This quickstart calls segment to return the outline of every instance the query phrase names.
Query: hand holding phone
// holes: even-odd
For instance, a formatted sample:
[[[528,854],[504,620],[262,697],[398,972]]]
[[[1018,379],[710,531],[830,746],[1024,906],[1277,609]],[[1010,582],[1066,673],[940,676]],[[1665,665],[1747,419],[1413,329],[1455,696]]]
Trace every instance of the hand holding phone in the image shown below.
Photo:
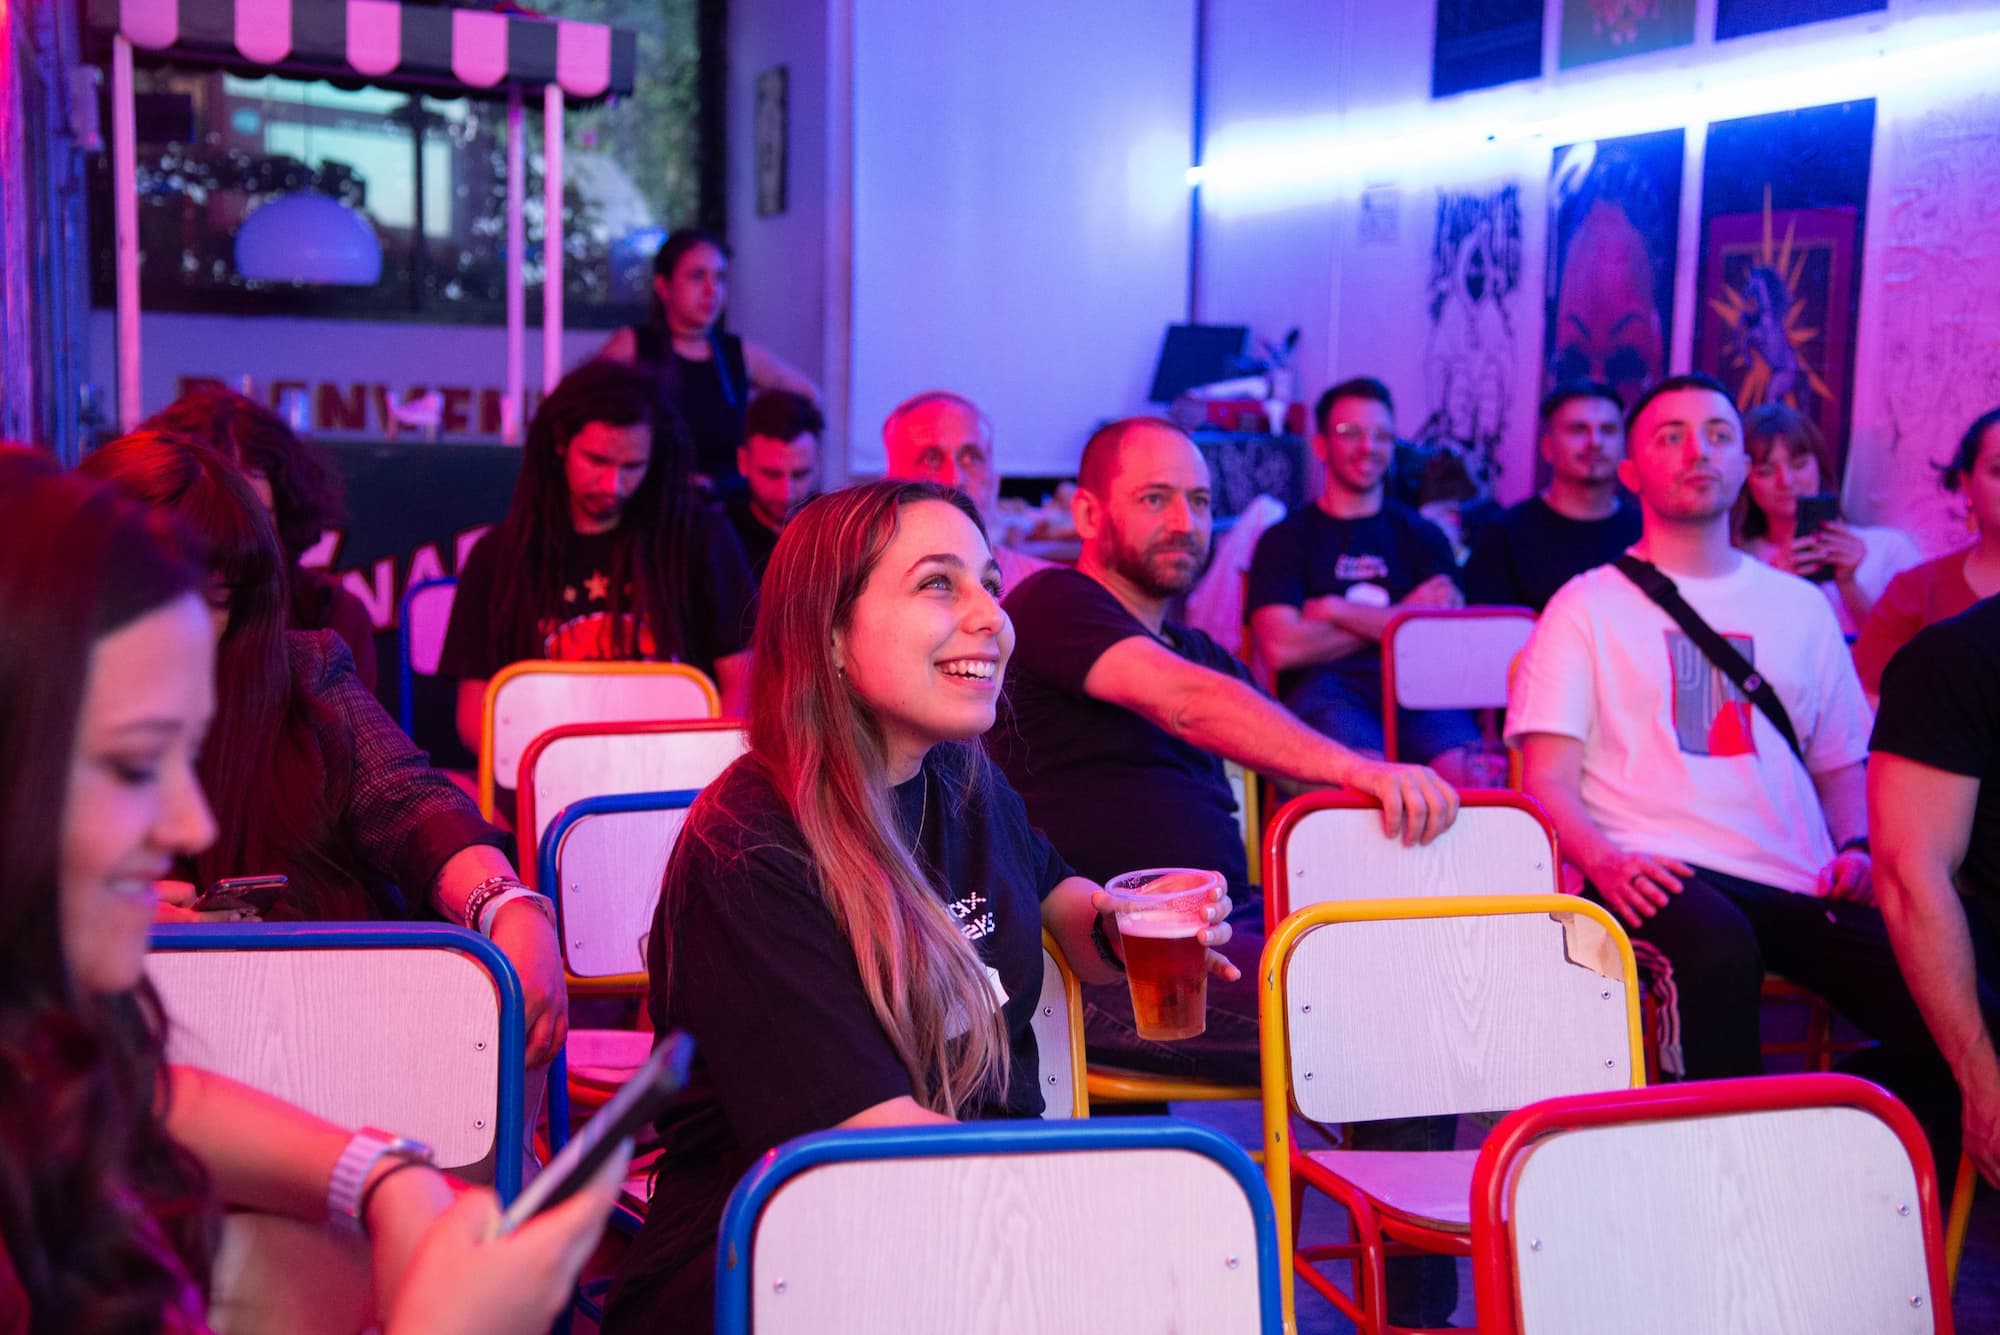
[[[262,875],[218,879],[190,907],[197,912],[224,911],[246,911],[261,915],[275,905],[288,885],[288,877],[281,874]]]
[[[1827,525],[1838,518],[1838,497],[1830,493],[1819,493],[1800,497],[1796,503],[1795,520],[1795,541],[1816,537]],[[1830,563],[1816,559],[1808,566],[1800,566],[1797,573],[1816,582],[1826,582],[1835,578],[1835,572]]]
[[[661,1039],[646,1062],[515,1200],[498,1222],[496,1232],[504,1235],[543,1211],[559,1204],[588,1183],[608,1157],[628,1148],[639,1130],[657,1119],[671,1099],[685,1087],[693,1054],[693,1040],[683,1031],[673,1031]]]

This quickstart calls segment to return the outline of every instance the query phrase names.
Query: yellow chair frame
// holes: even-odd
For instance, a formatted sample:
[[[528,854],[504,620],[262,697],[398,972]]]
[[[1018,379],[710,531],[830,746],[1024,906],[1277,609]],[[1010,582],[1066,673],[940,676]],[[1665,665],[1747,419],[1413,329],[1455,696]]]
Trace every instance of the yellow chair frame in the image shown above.
[[[1071,1116],[1078,1119],[1087,1118],[1090,1113],[1090,1092],[1086,1068],[1080,985],[1069,965],[1062,949],[1051,933],[1045,929],[1042,934],[1042,946],[1055,963],[1062,979],[1067,1011],[1067,1024],[1070,1036],[1069,1065],[1073,1093]]]
[[[1601,926],[1616,945],[1623,972],[1631,1086],[1643,1087],[1645,1067],[1640,1027],[1636,964],[1628,937],[1612,916],[1600,906],[1572,895],[1463,896],[1322,902],[1291,914],[1267,941],[1260,966],[1260,1029],[1264,1166],[1278,1216],[1280,1258],[1290,1257],[1290,1272],[1281,1286],[1285,1332],[1296,1332],[1296,1279],[1301,1277],[1364,1332],[1389,1329],[1371,1319],[1368,1287],[1361,1279],[1393,1244],[1400,1255],[1411,1251],[1470,1257],[1470,1233],[1446,1232],[1379,1212],[1371,1198],[1308,1160],[1294,1142],[1291,1062],[1285,980],[1293,952],[1305,937],[1319,928],[1346,923],[1409,919],[1538,914],[1583,916]],[[1318,1188],[1341,1203],[1352,1219],[1355,1242],[1296,1248],[1296,1233],[1307,1185]],[[1348,1259],[1355,1278],[1355,1297],[1342,1293],[1312,1266],[1319,1261]]]

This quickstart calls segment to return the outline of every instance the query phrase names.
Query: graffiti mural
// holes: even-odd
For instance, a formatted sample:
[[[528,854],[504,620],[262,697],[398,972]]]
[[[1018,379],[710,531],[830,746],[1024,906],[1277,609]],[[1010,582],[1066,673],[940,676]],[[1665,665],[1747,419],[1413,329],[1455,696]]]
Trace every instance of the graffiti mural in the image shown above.
[[[1418,498],[1424,502],[1454,502],[1487,495],[1499,470],[1499,452],[1507,434],[1515,368],[1519,365],[1520,289],[1522,278],[1523,223],[1520,188],[1511,184],[1483,193],[1439,191],[1427,284],[1427,328],[1424,356],[1427,416],[1414,436],[1422,457],[1412,462],[1422,479]]]

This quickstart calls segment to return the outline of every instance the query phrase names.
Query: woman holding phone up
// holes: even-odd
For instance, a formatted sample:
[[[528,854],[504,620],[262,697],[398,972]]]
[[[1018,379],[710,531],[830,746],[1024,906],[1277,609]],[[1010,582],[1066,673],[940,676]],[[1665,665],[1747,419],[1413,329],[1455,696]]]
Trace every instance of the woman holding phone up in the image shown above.
[[[1744,433],[1752,464],[1736,515],[1737,546],[1769,565],[1820,582],[1846,636],[1852,638],[1892,578],[1922,560],[1920,551],[1910,536],[1895,528],[1854,525],[1839,517],[1837,504],[1830,515],[1812,515],[1800,502],[1838,490],[1838,475],[1822,432],[1810,418],[1784,404],[1763,404],[1744,416]]]
[[[163,1331],[199,1335],[214,1314],[242,1328],[352,1332],[377,1323],[390,1335],[544,1331],[564,1303],[618,1190],[611,1169],[573,1200],[504,1239],[487,1237],[495,1212],[490,1192],[462,1196],[434,1169],[225,1078],[164,1062],[166,1020],[144,970],[156,881],[173,858],[197,854],[216,834],[195,768],[215,704],[214,647],[202,594],[207,573],[187,555],[188,538],[118,495],[21,451],[0,451],[0,838],[9,871],[0,881],[0,1333]],[[224,1245],[221,1204],[296,1221],[289,1257]],[[342,1215],[362,1227],[367,1245],[316,1227]]]
[[[702,793],[675,845],[650,941],[651,1013],[657,1030],[687,1029],[698,1052],[688,1095],[664,1117],[651,1208],[611,1296],[604,1331],[705,1330],[712,1322],[717,1227],[728,1192],[759,1155],[793,1136],[824,1129],[1041,1114],[1031,1017],[1041,982],[1040,932],[1047,926],[1082,979],[1115,980],[1122,946],[1097,886],[1069,872],[975,740],[991,727],[1014,636],[999,599],[998,569],[974,508],[960,493],[926,483],[877,482],[816,499],[785,527],[762,585],[747,754]],[[1199,939],[1212,948],[1228,940],[1228,899],[1215,889]],[[1235,968],[1211,949],[1209,971],[1234,978]]]

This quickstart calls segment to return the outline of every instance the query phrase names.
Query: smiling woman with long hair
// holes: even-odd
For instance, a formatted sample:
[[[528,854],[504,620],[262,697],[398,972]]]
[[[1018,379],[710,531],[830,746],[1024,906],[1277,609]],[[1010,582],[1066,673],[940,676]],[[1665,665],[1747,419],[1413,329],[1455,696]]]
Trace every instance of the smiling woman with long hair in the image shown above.
[[[1074,874],[1028,821],[1022,803],[976,743],[992,722],[1015,636],[999,601],[998,571],[976,511],[962,494],[927,483],[880,482],[819,498],[784,529],[766,575],[756,640],[749,752],[700,796],[674,848],[649,944],[654,1025],[688,1029],[700,1053],[690,1093],[663,1118],[653,1203],[606,1312],[605,1332],[706,1328],[712,1319],[715,1232],[728,1191],[757,1156],[790,1137],[825,1128],[1041,1114],[1031,1017],[1041,982],[1040,931],[1049,927],[1082,978],[1115,980],[1116,926],[1097,926],[1100,888]],[[1226,942],[1228,900],[1217,890],[1204,940]],[[1229,963],[1211,951],[1210,968],[1233,977]]]
[[[216,833],[195,769],[215,701],[213,642],[197,540],[106,488],[14,451],[0,455],[0,836],[8,871],[0,880],[0,1331],[80,1335],[149,1331],[191,1335],[206,1331],[225,1204],[317,1227],[349,1199],[332,1187],[337,1162],[361,1167],[367,1186],[354,1217],[370,1235],[380,1296],[370,1299],[367,1254],[313,1228],[315,1266],[246,1255],[229,1273],[284,1311],[278,1290],[312,1285],[314,1302],[289,1310],[316,1331],[378,1324],[392,1334],[547,1329],[611,1206],[615,1177],[506,1240],[486,1240],[496,1216],[490,1192],[454,1201],[451,1184],[432,1168],[348,1156],[371,1142],[222,1077],[165,1063],[166,1020],[144,970],[156,883],[175,858],[197,855]],[[246,1291],[239,1286],[212,1300],[218,1311]],[[288,1314],[277,1329],[307,1329]]]

